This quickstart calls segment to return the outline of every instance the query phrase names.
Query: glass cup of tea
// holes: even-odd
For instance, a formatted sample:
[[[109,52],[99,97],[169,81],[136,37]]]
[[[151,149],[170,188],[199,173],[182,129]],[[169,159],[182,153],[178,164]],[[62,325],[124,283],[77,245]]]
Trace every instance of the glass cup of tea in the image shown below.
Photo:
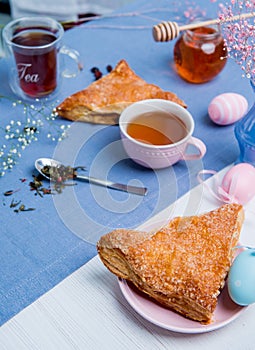
[[[7,58],[9,74],[9,83],[13,92],[20,97],[26,99],[38,99],[49,96],[56,93],[59,89],[62,77],[75,77],[81,69],[79,57],[79,53],[75,50],[62,45],[61,43],[64,32],[62,25],[54,19],[46,17],[24,17],[9,22],[3,29],[3,39],[5,54]],[[72,71],[63,70],[63,55],[69,56],[75,63],[72,67]]]
[[[206,154],[206,147],[203,141],[193,136],[194,126],[194,121],[192,116],[187,109],[174,102],[160,99],[150,99],[133,103],[122,112],[119,119],[120,132],[124,148],[128,156],[137,163],[146,167],[154,169],[166,168],[176,163],[181,160],[193,160],[200,159]]]

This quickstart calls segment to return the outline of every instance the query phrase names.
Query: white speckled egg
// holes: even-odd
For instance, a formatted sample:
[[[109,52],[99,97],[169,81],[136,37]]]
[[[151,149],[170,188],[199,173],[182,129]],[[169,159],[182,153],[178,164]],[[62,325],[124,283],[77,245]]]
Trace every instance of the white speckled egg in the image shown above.
[[[215,97],[210,103],[208,107],[208,112],[209,116],[213,122],[219,125],[229,125],[237,121],[243,117],[246,113],[248,109],[248,103],[245,97],[239,94],[235,93],[225,93]]]

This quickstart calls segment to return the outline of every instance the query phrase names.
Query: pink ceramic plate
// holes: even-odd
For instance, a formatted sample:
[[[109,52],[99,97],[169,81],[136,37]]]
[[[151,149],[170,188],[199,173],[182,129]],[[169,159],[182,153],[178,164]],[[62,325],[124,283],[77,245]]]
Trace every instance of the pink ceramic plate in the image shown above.
[[[130,283],[125,280],[119,279],[120,288],[124,296],[133,309],[146,319],[156,325],[169,330],[182,333],[202,333],[212,331],[222,327],[228,324],[239,316],[247,307],[242,307],[234,303],[230,298],[226,287],[226,285],[218,299],[218,303],[214,314],[214,318],[212,323],[208,325],[203,325],[199,323],[188,319],[156,303],[139,291]]]

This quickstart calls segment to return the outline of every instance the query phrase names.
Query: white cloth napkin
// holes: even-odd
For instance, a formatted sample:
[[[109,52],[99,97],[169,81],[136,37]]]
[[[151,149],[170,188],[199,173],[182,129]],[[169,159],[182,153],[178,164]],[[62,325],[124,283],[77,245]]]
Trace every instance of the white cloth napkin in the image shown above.
[[[41,15],[49,16],[61,21],[65,21],[69,20],[72,21],[76,20],[79,14],[91,13],[100,14],[106,14],[111,12],[121,6],[132,1],[133,0],[42,0],[10,0],[11,12],[12,17],[16,18],[24,16]]]

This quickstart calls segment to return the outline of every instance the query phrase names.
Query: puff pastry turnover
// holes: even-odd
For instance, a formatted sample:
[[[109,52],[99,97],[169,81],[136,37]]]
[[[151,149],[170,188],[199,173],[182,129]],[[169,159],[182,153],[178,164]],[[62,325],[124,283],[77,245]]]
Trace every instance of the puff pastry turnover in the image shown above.
[[[142,232],[134,230],[117,229],[101,237],[97,244],[98,253],[105,266],[118,277],[131,281],[137,288],[163,305],[172,309],[186,317],[206,324],[213,321],[213,313],[217,304],[217,298],[224,285],[227,274],[231,265],[234,251],[233,247],[237,244],[244,217],[242,205],[234,204],[227,204],[215,210],[198,216],[186,217],[176,217],[155,233]]]
[[[66,98],[56,109],[58,115],[67,119],[74,121],[80,121],[103,124],[118,124],[118,119],[121,112],[129,105],[134,102],[146,99],[163,99],[172,101],[186,107],[185,103],[172,92],[164,91],[156,85],[149,84],[133,72],[125,60],[121,60],[111,72],[105,76],[94,82],[85,89],[78,92]]]

